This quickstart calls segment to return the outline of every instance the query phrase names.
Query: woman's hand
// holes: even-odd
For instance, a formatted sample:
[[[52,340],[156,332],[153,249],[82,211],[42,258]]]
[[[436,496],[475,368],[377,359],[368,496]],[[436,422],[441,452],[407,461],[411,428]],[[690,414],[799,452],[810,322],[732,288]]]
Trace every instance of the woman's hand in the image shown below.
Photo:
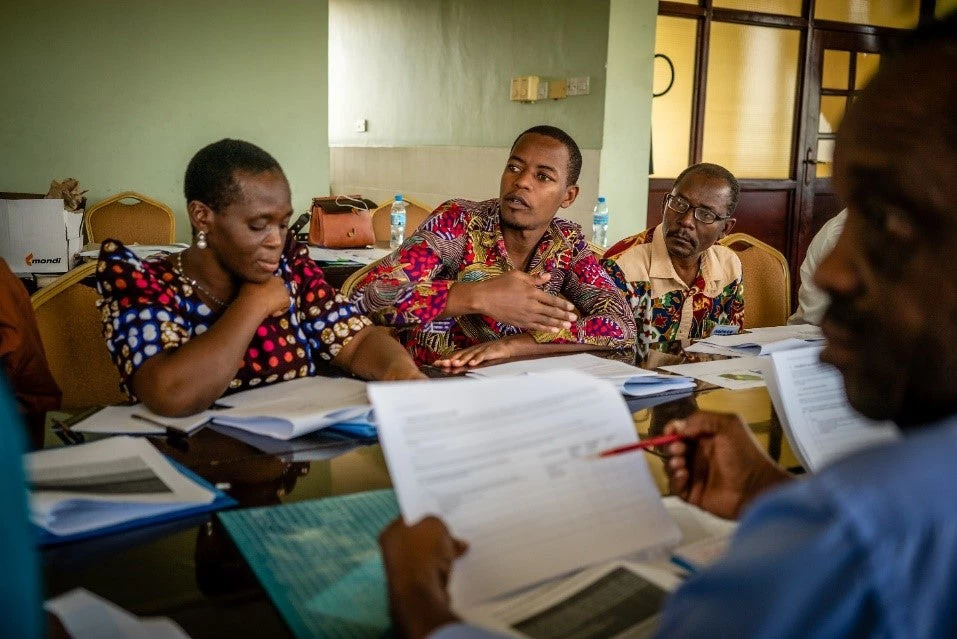
[[[290,308],[290,295],[283,280],[279,277],[273,276],[261,283],[245,282],[241,285],[237,300],[256,309],[260,316],[260,321],[272,316],[277,317],[284,314]]]

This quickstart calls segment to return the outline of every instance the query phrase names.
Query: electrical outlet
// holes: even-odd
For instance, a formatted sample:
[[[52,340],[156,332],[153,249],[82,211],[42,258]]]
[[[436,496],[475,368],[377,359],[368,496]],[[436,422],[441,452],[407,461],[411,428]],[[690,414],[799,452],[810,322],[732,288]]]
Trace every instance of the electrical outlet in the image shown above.
[[[569,77],[567,80],[566,92],[568,96],[587,95],[590,93],[590,76],[577,76],[575,77]]]
[[[367,124],[368,124],[366,119],[357,119],[354,124],[355,132],[367,132]]]

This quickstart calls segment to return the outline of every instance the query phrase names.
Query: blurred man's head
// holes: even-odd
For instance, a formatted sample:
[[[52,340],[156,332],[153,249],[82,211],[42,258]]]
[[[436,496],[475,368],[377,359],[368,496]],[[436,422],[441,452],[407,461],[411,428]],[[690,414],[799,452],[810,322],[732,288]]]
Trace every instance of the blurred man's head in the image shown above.
[[[836,189],[849,208],[848,222],[832,254],[823,261],[814,280],[830,294],[832,303],[822,323],[829,342],[821,358],[842,370],[851,405],[872,418],[890,418],[903,425],[920,424],[957,412],[957,278],[951,271],[957,263],[957,22],[954,13],[947,20],[915,35],[912,45],[895,57],[884,56],[881,69],[849,110],[838,133],[834,172]]]

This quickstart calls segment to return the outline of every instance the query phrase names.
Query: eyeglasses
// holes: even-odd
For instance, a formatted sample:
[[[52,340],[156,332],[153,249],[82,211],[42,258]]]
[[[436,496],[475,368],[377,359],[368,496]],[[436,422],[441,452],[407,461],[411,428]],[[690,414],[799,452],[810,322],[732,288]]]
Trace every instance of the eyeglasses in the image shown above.
[[[666,195],[666,205],[673,211],[679,215],[684,215],[689,209],[693,208],[693,217],[704,224],[711,224],[717,221],[728,220],[732,216],[719,216],[709,209],[702,207],[692,207],[690,202],[679,196],[671,194]]]

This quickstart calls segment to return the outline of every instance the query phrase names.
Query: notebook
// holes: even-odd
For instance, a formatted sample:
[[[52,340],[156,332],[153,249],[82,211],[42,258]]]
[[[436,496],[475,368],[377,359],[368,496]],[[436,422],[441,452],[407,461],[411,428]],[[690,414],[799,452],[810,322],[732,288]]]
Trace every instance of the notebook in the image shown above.
[[[191,472],[167,459],[146,439],[130,437],[113,437],[93,443],[27,453],[24,458],[30,498],[30,515],[41,544],[58,544],[155,524],[235,505],[235,501]]]

